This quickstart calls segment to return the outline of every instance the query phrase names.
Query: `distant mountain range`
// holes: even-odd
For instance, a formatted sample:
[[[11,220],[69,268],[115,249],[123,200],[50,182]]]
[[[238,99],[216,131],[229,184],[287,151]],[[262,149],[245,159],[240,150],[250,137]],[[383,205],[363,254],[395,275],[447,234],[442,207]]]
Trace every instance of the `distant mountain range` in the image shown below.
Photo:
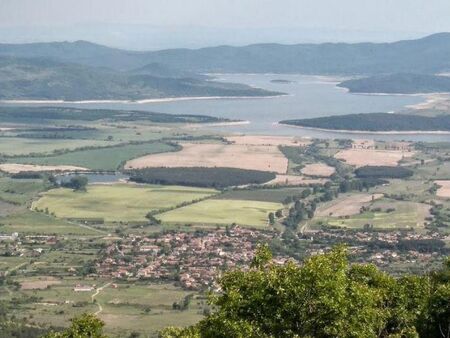
[[[446,92],[450,92],[450,77],[446,76],[441,76],[422,74],[401,73],[399,74],[394,74],[377,76],[359,79],[355,79],[342,82],[338,86],[346,88],[353,93],[379,93],[402,94],[425,93]]]
[[[23,44],[0,44],[0,55],[26,58],[35,57],[50,58],[56,61],[74,63],[97,67],[106,67],[118,70],[131,70],[151,64],[158,64],[188,72],[201,73],[215,72],[278,73],[326,74],[337,75],[367,75],[401,73],[414,73],[433,74],[450,70],[450,33],[439,33],[421,39],[401,41],[392,43],[359,43],[355,44],[339,43],[283,45],[279,44],[259,44],[240,47],[222,46],[197,49],[175,49],[146,52],[127,51],[103,46],[84,41]]]
[[[22,44],[0,44],[0,99],[65,100],[135,100],[172,97],[212,96],[237,97],[271,96],[279,93],[242,85],[214,81],[206,73],[224,72],[233,73],[291,73],[364,76],[368,78],[347,81],[340,84],[354,92],[387,93],[450,92],[450,79],[436,74],[450,71],[450,33],[440,33],[420,39],[388,43],[362,43],[354,44],[338,43],[283,45],[277,44],[260,44],[241,47],[222,46],[198,49],[176,49],[145,52],[127,51],[103,46],[84,41]]]
[[[37,57],[33,58],[23,58],[15,56],[0,57],[0,100],[64,100],[68,101],[89,100],[137,100],[157,98],[186,97],[212,97],[216,96],[231,97],[253,97],[277,95],[281,93],[268,91],[239,84],[210,81],[206,77],[193,73],[171,69],[166,65],[151,64],[128,72],[73,63],[65,63],[48,58]]]

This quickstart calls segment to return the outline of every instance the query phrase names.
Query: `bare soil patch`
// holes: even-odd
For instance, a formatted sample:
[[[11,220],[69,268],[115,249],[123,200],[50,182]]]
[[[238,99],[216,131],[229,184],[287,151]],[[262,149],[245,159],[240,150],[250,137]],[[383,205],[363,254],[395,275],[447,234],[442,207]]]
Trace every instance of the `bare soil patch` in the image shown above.
[[[382,197],[384,194],[353,194],[344,196],[330,202],[318,208],[316,215],[319,216],[332,216],[336,217],[343,216],[349,216],[359,214],[361,207],[362,207],[371,202]]]
[[[288,175],[276,175],[276,178],[271,181],[267,182],[266,185],[273,185],[277,184],[280,185],[299,185],[320,184],[325,184],[328,180],[329,179],[319,178],[315,179],[304,177],[306,176]]]
[[[266,171],[274,172],[282,174],[286,173],[288,166],[288,160],[279,150],[276,146],[247,145],[241,144],[211,144],[181,143],[182,147],[182,151],[166,153],[148,155],[128,161],[125,166],[126,169],[138,169],[152,167],[224,167]]]
[[[308,176],[325,177],[329,177],[335,173],[335,168],[327,165],[323,163],[316,163],[312,164],[308,164],[304,166],[301,170],[301,173]]]
[[[279,145],[286,146],[306,146],[310,144],[312,140],[304,139],[300,139],[292,137],[282,136],[271,136],[245,135],[240,136],[232,136],[226,137],[226,140],[235,144],[250,145],[266,145],[281,146]]]
[[[360,149],[347,149],[338,152],[334,157],[356,167],[360,167],[368,165],[373,166],[397,166],[399,162],[404,158],[409,158],[413,156],[416,152],[408,151],[386,150]]]
[[[0,165],[0,170],[6,172],[14,174],[21,172],[37,172],[60,171],[85,171],[89,169],[81,167],[66,165],[51,166],[41,165],[20,164],[10,163],[5,163]]]
[[[36,280],[24,281],[21,284],[21,290],[25,290],[46,289],[48,286],[60,284],[62,282],[52,277],[47,277],[40,279]]]
[[[439,188],[436,193],[437,196],[440,197],[446,198],[450,198],[450,180],[438,180],[434,182],[439,186]]]

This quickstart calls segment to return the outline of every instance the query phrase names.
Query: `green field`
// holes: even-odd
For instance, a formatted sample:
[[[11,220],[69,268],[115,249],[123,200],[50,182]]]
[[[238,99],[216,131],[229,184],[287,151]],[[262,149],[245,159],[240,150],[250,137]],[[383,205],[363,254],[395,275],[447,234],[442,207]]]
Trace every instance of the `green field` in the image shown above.
[[[59,218],[102,218],[107,222],[129,221],[145,221],[145,215],[150,211],[162,209],[176,206],[184,202],[188,202],[215,194],[217,191],[213,189],[192,188],[188,187],[148,185],[115,184],[113,185],[96,185],[88,186],[87,192],[75,192],[69,189],[60,188],[52,190],[44,194],[42,198],[33,203],[33,208],[43,209],[47,208]]]
[[[0,200],[4,202],[12,203],[18,205],[23,205],[29,202],[38,195],[39,192],[45,190],[45,184],[43,180],[35,179],[12,179],[8,177],[0,177]]]
[[[84,312],[93,313],[99,311],[99,304],[103,309],[98,315],[106,324],[106,333],[112,337],[128,337],[131,331],[136,331],[148,335],[156,335],[157,331],[169,326],[186,326],[198,322],[202,317],[202,310],[206,304],[205,300],[192,293],[173,286],[169,284],[136,284],[130,283],[118,284],[118,288],[112,288],[109,284],[112,281],[96,279],[89,279],[81,280],[77,278],[67,277],[57,280],[57,284],[53,285],[48,288],[39,290],[21,290],[15,293],[15,296],[39,297],[37,301],[26,304],[17,309],[15,314],[19,317],[32,315],[34,323],[45,323],[46,325],[69,326],[69,319],[78,314]],[[109,285],[102,289],[95,298],[95,303],[92,302],[92,295],[96,292],[74,292],[73,288],[76,284],[104,286]],[[181,303],[186,295],[195,295],[186,310],[172,310],[173,302]],[[33,282],[36,278],[22,278],[18,282]],[[4,300],[12,296],[5,292],[0,294]]]
[[[291,187],[293,188],[286,187],[288,188],[266,189],[242,190],[233,190],[222,193],[213,199],[238,200],[244,200],[257,201],[268,202],[281,203],[285,199],[292,196],[299,195],[305,188]]]
[[[380,229],[397,229],[420,228],[424,226],[425,219],[429,214],[429,206],[425,204],[403,201],[396,201],[383,199],[374,202],[371,206],[370,210],[359,214],[347,217],[315,217],[311,227],[313,228],[322,224],[335,227],[342,227],[354,229],[358,229],[362,228],[367,224],[371,225],[375,228]],[[385,212],[390,208],[395,208],[394,212]],[[375,208],[381,208],[381,211],[374,211]]]
[[[112,145],[118,142],[113,141],[94,140],[72,139],[32,139],[26,138],[4,137],[0,137],[0,154],[9,155],[25,155],[34,153],[39,154],[49,154],[56,150],[73,149],[89,146],[103,146]]]
[[[172,151],[175,147],[165,143],[156,142],[154,143],[132,144],[104,148],[76,151],[54,156],[28,157],[12,158],[8,160],[12,163],[19,163],[45,165],[70,165],[83,167],[95,170],[116,170],[123,163],[128,160],[148,154]]]
[[[19,212],[4,217],[0,217],[0,232],[5,233],[10,233],[17,232],[20,234],[41,234],[50,235],[54,234],[63,235],[76,235],[80,236],[89,235],[98,235],[102,233],[89,228],[70,223],[50,216],[25,209]]]
[[[169,223],[176,223],[208,225],[212,224],[225,225],[229,225],[233,223],[240,225],[260,227],[265,228],[267,225],[268,214],[282,208],[282,203],[242,200],[217,200],[209,199],[204,201],[170,211],[157,216],[161,221]]]

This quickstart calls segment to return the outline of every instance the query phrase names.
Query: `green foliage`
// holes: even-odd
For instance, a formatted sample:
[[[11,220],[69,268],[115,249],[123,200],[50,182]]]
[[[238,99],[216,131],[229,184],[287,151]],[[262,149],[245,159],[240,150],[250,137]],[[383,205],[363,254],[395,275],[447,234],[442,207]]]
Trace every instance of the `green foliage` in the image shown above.
[[[33,123],[42,124],[43,121],[59,121],[63,120],[76,121],[90,121],[109,120],[118,122],[121,121],[129,122],[136,121],[148,121],[156,123],[206,123],[226,121],[229,120],[204,115],[170,114],[142,111],[131,111],[103,109],[86,109],[63,107],[28,107],[4,106],[0,108],[0,122],[23,123]]]
[[[62,186],[69,188],[71,188],[76,191],[86,191],[86,189],[88,182],[88,178],[85,176],[78,175],[73,177],[72,177],[69,182],[65,183],[62,184]]]
[[[330,116],[306,119],[288,120],[280,121],[281,124],[285,124],[298,126],[327,129],[332,130],[351,130],[374,131],[446,131],[450,130],[450,116],[446,115],[441,115],[434,117],[415,115],[380,113],[368,113],[366,114],[353,114],[334,116]]]
[[[327,254],[310,257],[301,267],[289,261],[284,265],[277,265],[271,262],[271,254],[267,246],[259,246],[252,267],[249,271],[236,270],[226,273],[220,280],[221,292],[210,299],[217,310],[196,325],[185,329],[168,328],[159,335],[164,338],[175,337],[292,337],[324,338],[339,337],[345,338],[400,337],[448,337],[450,301],[450,285],[436,276],[442,276],[443,271],[433,276],[404,276],[397,279],[379,270],[373,265],[349,265],[345,247],[337,247]],[[444,267],[444,272],[450,267]]]
[[[85,313],[73,319],[72,318],[72,323],[69,328],[61,332],[52,332],[42,337],[43,338],[106,338],[107,336],[103,334],[104,321],[103,322],[93,315]]]
[[[396,74],[380,75],[366,78],[346,80],[338,85],[350,90],[350,92],[361,93],[389,93],[402,94],[425,93],[448,92],[450,89],[450,80],[448,77],[435,75],[425,74],[401,73],[403,74]]]
[[[382,166],[365,166],[357,169],[355,171],[356,176],[360,178],[405,178],[409,177],[413,175],[413,171],[407,168],[402,167]]]
[[[195,167],[191,168],[148,168],[128,171],[131,180],[139,183],[179,185],[221,188],[231,186],[237,186],[247,184],[258,184],[267,182],[275,178],[275,173],[255,170],[249,170],[234,168],[216,168]]]
[[[24,59],[0,56],[0,75],[2,79],[2,90],[0,94],[0,99],[9,99],[68,100],[72,101],[79,100],[111,99],[128,100],[133,100],[166,97],[195,96],[269,96],[281,93],[251,87],[246,85],[203,80],[199,78],[180,78],[160,77],[142,73],[138,74],[116,71],[102,67],[97,68],[73,64],[66,64],[47,59]]]

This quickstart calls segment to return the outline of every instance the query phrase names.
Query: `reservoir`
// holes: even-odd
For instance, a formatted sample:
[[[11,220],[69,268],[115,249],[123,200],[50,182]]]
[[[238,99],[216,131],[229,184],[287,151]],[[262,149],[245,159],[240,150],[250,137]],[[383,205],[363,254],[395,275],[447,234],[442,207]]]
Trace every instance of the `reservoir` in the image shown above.
[[[59,103],[54,105],[84,108],[97,108],[143,110],[173,114],[199,114],[248,121],[248,124],[243,125],[208,127],[215,131],[260,134],[302,136],[322,138],[366,138],[384,140],[441,141],[450,141],[450,135],[440,134],[401,134],[397,135],[381,134],[364,134],[342,133],[304,129],[278,125],[279,120],[308,118],[356,113],[393,112],[400,111],[409,105],[413,105],[424,101],[424,96],[392,95],[365,95],[348,93],[345,89],[336,86],[342,79],[331,78],[320,76],[292,75],[279,74],[215,74],[216,80],[230,82],[242,83],[257,87],[286,93],[288,95],[268,98],[221,98],[197,100],[187,100],[160,102],[136,103],[132,102],[120,103],[101,102],[97,103]]]

